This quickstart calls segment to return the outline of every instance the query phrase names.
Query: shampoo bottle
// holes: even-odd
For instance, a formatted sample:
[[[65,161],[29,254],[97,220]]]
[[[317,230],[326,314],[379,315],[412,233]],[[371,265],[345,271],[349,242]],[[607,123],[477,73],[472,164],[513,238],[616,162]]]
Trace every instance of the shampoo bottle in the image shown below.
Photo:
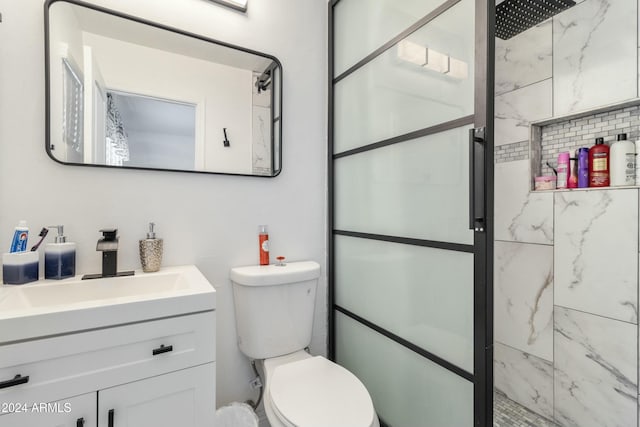
[[[568,185],[569,171],[569,167],[570,157],[569,152],[561,152],[558,156],[557,176],[557,180],[556,189],[566,189]]]
[[[58,280],[75,276],[76,252],[76,244],[71,242],[67,242],[62,225],[48,227],[57,229],[57,235],[53,243],[45,244],[45,279],[53,279]]]
[[[154,231],[155,223],[151,222],[149,225],[149,231],[147,232],[146,239],[139,241],[139,251],[142,268],[144,272],[155,272],[160,269],[163,253],[163,240],[156,237],[156,233]]]
[[[589,151],[589,187],[607,187],[610,185],[609,172],[609,146],[604,143],[604,138],[598,137],[595,144]]]
[[[260,265],[269,265],[269,238],[267,229],[267,225],[259,225],[259,253]]]
[[[568,188],[578,188],[578,149],[575,152],[575,157],[570,158],[570,169],[568,181]]]
[[[577,155],[578,159],[577,163],[578,173],[578,188],[585,188],[589,187],[589,148],[583,147],[578,149],[578,153]]]
[[[610,146],[610,182],[611,186],[616,186],[635,185],[635,144],[628,140],[625,133],[617,134],[617,141]]]

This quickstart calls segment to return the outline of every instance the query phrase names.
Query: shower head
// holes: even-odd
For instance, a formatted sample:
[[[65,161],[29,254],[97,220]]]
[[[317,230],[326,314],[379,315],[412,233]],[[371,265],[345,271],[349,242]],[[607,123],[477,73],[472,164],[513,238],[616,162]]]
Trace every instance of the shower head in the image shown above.
[[[506,0],[496,6],[496,36],[502,39],[506,40],[538,24],[564,10],[568,9],[576,4],[574,0]]]

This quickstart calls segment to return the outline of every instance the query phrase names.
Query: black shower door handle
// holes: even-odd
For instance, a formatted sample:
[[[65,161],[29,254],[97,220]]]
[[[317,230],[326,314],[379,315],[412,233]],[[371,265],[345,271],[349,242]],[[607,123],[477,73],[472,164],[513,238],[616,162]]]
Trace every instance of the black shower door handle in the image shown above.
[[[114,427],[114,409],[110,409],[108,412],[108,427]]]
[[[477,232],[485,232],[485,163],[486,141],[485,137],[486,131],[485,127],[469,129],[469,228]]]

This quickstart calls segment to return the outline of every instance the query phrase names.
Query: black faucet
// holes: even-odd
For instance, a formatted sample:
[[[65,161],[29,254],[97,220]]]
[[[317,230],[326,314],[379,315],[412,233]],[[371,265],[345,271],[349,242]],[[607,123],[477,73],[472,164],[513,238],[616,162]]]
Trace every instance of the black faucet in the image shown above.
[[[103,238],[97,241],[96,250],[102,252],[102,277],[113,277],[117,275],[117,258],[118,242],[117,229],[103,229],[99,232],[103,233]]]
[[[82,276],[82,280],[89,279],[122,276],[129,276],[134,274],[134,271],[117,272],[117,258],[118,242],[117,229],[101,229],[100,231],[104,236],[100,239],[99,239],[96,246],[96,250],[102,252],[102,274],[90,274]]]

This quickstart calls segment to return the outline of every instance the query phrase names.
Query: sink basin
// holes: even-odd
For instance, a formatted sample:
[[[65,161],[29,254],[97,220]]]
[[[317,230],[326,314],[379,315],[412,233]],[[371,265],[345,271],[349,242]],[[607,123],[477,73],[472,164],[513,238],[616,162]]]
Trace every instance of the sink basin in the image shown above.
[[[132,276],[97,279],[90,282],[79,280],[71,282],[58,282],[53,284],[49,283],[14,289],[7,293],[7,298],[0,300],[0,311],[21,309],[32,307],[42,307],[73,304],[93,301],[159,294],[188,288],[188,282],[178,273],[147,276]]]
[[[134,276],[106,278],[82,281],[80,277],[59,281],[46,280],[24,285],[10,285],[0,286],[0,344],[21,340],[153,319],[215,309],[215,290],[195,266],[167,267],[156,273],[143,273],[138,270]]]

